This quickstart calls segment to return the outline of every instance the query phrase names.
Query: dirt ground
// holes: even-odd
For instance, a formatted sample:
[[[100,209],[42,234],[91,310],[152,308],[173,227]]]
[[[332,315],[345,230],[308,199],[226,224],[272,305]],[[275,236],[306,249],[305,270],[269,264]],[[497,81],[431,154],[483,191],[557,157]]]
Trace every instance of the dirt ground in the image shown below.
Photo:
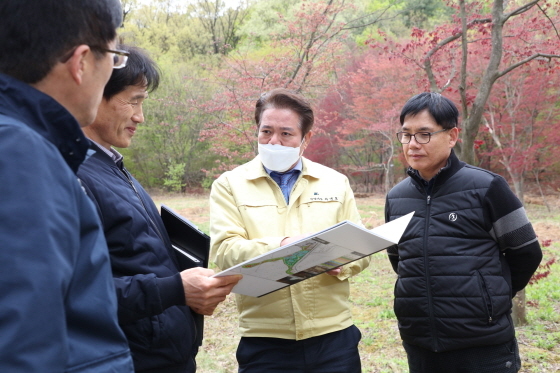
[[[545,240],[552,240],[552,242],[560,242],[560,222],[559,218],[560,212],[560,199],[558,195],[549,195],[545,197],[545,201],[539,196],[530,196],[525,196],[525,207],[532,222],[540,241]]]

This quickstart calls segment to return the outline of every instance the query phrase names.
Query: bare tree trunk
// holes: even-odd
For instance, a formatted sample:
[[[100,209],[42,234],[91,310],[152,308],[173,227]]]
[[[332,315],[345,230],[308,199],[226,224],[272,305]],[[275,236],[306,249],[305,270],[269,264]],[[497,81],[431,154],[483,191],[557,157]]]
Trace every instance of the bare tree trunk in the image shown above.
[[[519,291],[513,299],[512,316],[513,321],[515,326],[527,325],[526,312],[526,303],[525,288],[524,290]],[[513,177],[514,190],[516,195],[524,206],[524,197],[523,176],[519,176],[517,177]]]
[[[548,212],[551,212],[551,208],[543,192],[542,187],[540,183],[539,176],[539,170],[534,170],[533,173],[534,173],[536,182],[539,189],[540,194],[546,207]]]
[[[386,162],[384,162],[385,171],[384,190],[387,194],[394,185],[394,163],[393,161],[395,152],[395,148],[394,144],[391,140],[390,136],[382,132],[380,133],[387,138],[388,142],[388,153]]]
[[[521,174],[520,175],[516,175],[513,177],[514,191],[516,195],[522,203],[523,205],[524,203],[524,176],[525,175]]]
[[[525,305],[526,301],[525,290],[524,288],[523,290],[519,291],[513,299],[512,316],[513,321],[515,326],[527,325],[526,310]]]
[[[124,25],[125,22],[128,15],[132,10],[137,8],[138,7],[137,0],[121,0],[122,11],[123,15],[122,24]]]
[[[394,164],[392,158],[386,165],[386,170],[384,188],[385,193],[388,193],[394,185]]]
[[[503,0],[497,0],[493,2],[492,15],[492,30],[491,34],[492,42],[492,47],[490,59],[481,81],[482,82],[480,86],[469,115],[463,123],[463,127],[462,138],[463,142],[460,156],[462,160],[470,164],[475,164],[474,141],[479,130],[486,104],[494,83],[499,76],[499,68],[503,52],[503,26],[505,22],[505,18],[503,14]]]

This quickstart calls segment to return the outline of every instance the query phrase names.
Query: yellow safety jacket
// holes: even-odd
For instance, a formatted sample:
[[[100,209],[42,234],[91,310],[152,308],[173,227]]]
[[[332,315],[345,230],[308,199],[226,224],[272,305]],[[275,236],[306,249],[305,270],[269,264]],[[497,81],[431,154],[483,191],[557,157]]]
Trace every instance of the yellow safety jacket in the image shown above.
[[[309,233],[314,233],[345,220],[361,224],[360,218],[347,177],[334,170],[304,158],[302,171],[290,194],[290,202],[287,206],[280,188],[264,169],[258,156],[251,161],[223,174],[213,183],[210,198],[211,260],[223,270],[279,247],[283,238]],[[352,325],[349,297],[349,277],[357,274],[369,265],[370,257],[347,264],[339,276],[322,274],[259,298],[236,294],[237,307],[240,314],[239,324],[243,337],[269,337],[300,340],[341,330]]]

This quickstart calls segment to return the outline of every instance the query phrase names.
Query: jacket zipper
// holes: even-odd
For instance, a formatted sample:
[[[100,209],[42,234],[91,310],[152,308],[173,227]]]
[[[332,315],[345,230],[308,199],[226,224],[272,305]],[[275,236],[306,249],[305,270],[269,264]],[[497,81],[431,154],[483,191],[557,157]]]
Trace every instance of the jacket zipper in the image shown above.
[[[154,228],[161,240],[165,243],[165,241],[160,231],[155,223],[152,218],[146,207],[144,202],[134,184],[130,175],[127,170],[123,166],[122,171],[126,177],[127,180],[131,186],[137,196],[143,207],[150,222]],[[196,324],[193,317],[193,324],[195,333],[194,334],[193,343],[195,343],[197,339],[198,331],[196,327]],[[196,361],[194,358],[190,358],[194,361],[195,371],[196,369]]]
[[[483,275],[478,271],[477,270],[477,274],[479,278],[481,287],[481,291],[483,299],[484,304],[486,308],[488,319],[488,325],[492,324],[493,320],[492,316],[493,314],[493,307],[491,302],[491,298],[486,285],[486,282]]]
[[[434,352],[438,352],[438,344],[436,336],[436,331],[434,318],[433,311],[433,303],[431,291],[430,281],[430,277],[428,269],[428,232],[430,216],[431,202],[431,195],[427,195],[427,204],[425,224],[424,243],[423,247],[424,255],[425,276],[426,284],[426,288],[428,296],[428,304],[430,324],[431,333],[434,337],[433,338],[433,348]]]

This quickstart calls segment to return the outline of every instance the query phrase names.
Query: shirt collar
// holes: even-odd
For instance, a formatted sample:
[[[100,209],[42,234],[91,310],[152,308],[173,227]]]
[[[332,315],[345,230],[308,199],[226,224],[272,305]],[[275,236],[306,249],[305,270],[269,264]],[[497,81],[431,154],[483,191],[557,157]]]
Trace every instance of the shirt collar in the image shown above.
[[[108,149],[91,139],[90,140],[91,142],[97,145],[98,149],[99,148],[107,155],[116,163],[118,163],[123,160],[123,156],[116,150],[113,148]]]

